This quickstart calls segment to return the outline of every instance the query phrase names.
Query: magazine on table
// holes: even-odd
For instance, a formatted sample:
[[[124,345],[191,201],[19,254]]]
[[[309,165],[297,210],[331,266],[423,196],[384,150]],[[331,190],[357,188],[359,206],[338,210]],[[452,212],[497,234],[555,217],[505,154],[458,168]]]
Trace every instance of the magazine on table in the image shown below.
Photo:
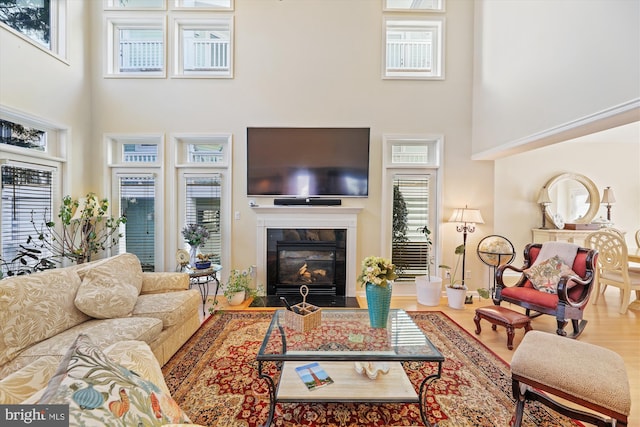
[[[322,367],[316,362],[306,364],[295,368],[296,372],[310,391],[333,383],[332,379]]]

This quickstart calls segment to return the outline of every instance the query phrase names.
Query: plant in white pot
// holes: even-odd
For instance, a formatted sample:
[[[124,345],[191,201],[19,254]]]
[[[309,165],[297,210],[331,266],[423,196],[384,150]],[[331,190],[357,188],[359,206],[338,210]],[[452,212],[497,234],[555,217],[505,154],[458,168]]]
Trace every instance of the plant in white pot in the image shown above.
[[[431,254],[432,241],[430,236],[431,232],[426,225],[417,229],[424,234],[426,239],[426,276],[417,276],[415,280],[416,284],[416,290],[418,303],[429,306],[435,306],[439,305],[442,288],[442,278],[435,276],[431,276],[431,265],[432,261]]]
[[[450,281],[446,286],[448,305],[452,308],[459,309],[463,309],[466,294],[468,287],[460,280],[456,279],[456,276],[460,261],[461,256],[463,256],[465,251],[465,245],[463,244],[456,247],[454,252],[457,256],[456,263],[452,271],[451,267],[443,264],[439,266],[449,272]]]
[[[229,304],[233,306],[242,304],[247,298],[254,297],[257,295],[257,290],[251,287],[251,275],[246,270],[242,271],[235,269],[231,271],[227,282],[224,286],[223,294],[227,300]]]

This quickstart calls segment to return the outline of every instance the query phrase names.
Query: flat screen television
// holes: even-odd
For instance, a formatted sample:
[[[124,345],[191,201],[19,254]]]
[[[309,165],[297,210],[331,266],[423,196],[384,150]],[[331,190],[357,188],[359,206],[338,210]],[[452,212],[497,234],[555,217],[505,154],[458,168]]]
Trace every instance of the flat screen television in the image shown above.
[[[329,128],[247,127],[247,196],[321,197],[368,197],[369,153],[370,128]]]

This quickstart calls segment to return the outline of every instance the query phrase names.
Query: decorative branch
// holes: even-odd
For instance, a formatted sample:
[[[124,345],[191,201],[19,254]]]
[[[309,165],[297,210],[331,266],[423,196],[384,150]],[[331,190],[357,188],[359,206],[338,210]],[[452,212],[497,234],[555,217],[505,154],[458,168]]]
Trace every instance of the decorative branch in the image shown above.
[[[108,214],[109,203],[106,198],[100,199],[93,193],[88,193],[81,202],[68,196],[64,197],[58,214],[61,224],[59,230],[54,221],[47,221],[47,212],[43,212],[43,222],[35,221],[33,210],[31,221],[36,237],[29,236],[27,243],[32,244],[39,248],[52,254],[52,258],[68,259],[79,264],[90,261],[93,255],[117,245],[119,238],[124,236],[119,231],[120,225],[126,223],[126,217],[114,218]]]

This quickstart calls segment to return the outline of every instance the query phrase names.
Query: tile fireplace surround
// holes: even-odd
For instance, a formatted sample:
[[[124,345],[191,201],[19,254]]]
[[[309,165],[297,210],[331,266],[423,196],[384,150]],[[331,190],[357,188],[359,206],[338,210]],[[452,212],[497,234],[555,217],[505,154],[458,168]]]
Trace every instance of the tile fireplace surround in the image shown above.
[[[256,252],[257,282],[266,285],[267,255],[267,230],[275,228],[280,229],[297,229],[302,228],[325,229],[346,229],[346,297],[356,297],[356,283],[357,273],[356,250],[358,215],[362,208],[319,206],[256,206],[252,208],[256,214]]]

